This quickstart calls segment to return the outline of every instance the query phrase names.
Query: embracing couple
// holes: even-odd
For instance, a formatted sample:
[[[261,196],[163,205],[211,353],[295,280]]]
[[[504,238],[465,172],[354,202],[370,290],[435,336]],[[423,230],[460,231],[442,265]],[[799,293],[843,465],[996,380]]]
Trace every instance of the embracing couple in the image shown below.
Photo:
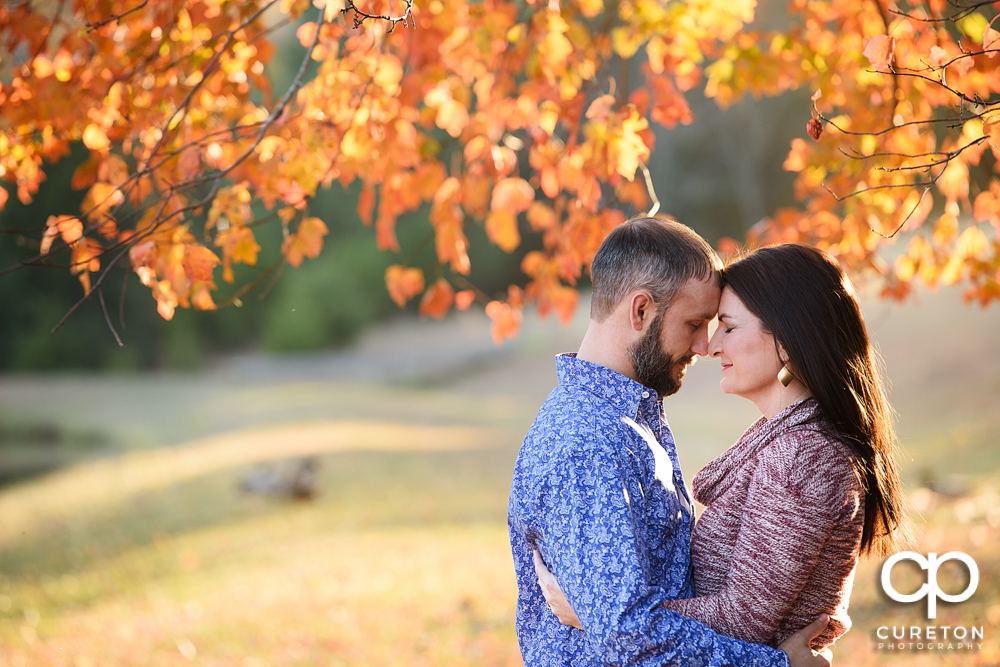
[[[725,268],[708,244],[686,226],[661,219],[638,218],[613,229],[596,254],[591,269],[593,288],[590,324],[577,353],[556,357],[559,386],[550,394],[525,439],[515,467],[508,511],[509,531],[519,590],[516,626],[525,665],[828,666],[830,643],[849,629],[848,601],[859,556],[892,553],[903,517],[900,485],[892,457],[893,437],[890,412],[856,295],[840,266],[825,253],[804,245],[783,245],[759,249]],[[694,476],[692,496],[706,507],[697,523],[660,400],[676,392],[695,354],[719,358],[722,368],[721,390],[751,400],[763,414],[731,448]],[[718,315],[719,326],[709,339],[709,325]]]

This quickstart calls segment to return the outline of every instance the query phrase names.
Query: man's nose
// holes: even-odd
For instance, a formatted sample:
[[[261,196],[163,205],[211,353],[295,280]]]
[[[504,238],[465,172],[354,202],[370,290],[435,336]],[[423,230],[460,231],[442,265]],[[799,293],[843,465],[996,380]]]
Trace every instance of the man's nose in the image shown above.
[[[707,356],[709,351],[709,340],[707,327],[699,329],[694,343],[691,347],[691,351],[695,354],[701,356]]]

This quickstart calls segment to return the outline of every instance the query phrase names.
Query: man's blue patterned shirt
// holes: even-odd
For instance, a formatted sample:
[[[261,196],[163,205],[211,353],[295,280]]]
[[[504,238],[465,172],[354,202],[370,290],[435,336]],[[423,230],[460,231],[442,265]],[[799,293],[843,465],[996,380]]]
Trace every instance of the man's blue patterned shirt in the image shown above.
[[[693,508],[681,474],[672,437],[656,392],[612,370],[568,355],[556,357],[559,386],[550,394],[524,440],[515,466],[508,511],[509,531],[519,590],[516,627],[525,667],[557,665],[681,665],[688,667],[734,665],[788,667],[784,652],[719,636],[703,625],[658,606],[665,600],[694,596],[689,550]],[[547,608],[533,569],[531,547],[538,548],[587,632],[562,625]],[[649,444],[623,417],[650,429],[660,444]]]

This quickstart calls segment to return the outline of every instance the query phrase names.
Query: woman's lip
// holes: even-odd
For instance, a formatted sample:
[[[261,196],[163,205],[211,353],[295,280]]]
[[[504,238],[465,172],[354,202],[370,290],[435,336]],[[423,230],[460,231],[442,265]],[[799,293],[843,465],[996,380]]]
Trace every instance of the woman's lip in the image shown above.
[[[732,364],[727,364],[723,363],[721,366],[723,371],[724,371],[727,369],[732,367]]]

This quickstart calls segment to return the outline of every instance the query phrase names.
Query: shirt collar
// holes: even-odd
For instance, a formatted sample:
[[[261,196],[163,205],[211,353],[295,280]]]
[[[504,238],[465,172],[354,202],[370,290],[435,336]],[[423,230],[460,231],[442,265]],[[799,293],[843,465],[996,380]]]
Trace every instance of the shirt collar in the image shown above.
[[[577,385],[591,393],[603,398],[624,414],[634,418],[638,411],[640,402],[645,398],[659,401],[656,391],[645,387],[640,383],[609,368],[577,358],[575,353],[566,353],[555,356],[558,377],[560,385]]]

